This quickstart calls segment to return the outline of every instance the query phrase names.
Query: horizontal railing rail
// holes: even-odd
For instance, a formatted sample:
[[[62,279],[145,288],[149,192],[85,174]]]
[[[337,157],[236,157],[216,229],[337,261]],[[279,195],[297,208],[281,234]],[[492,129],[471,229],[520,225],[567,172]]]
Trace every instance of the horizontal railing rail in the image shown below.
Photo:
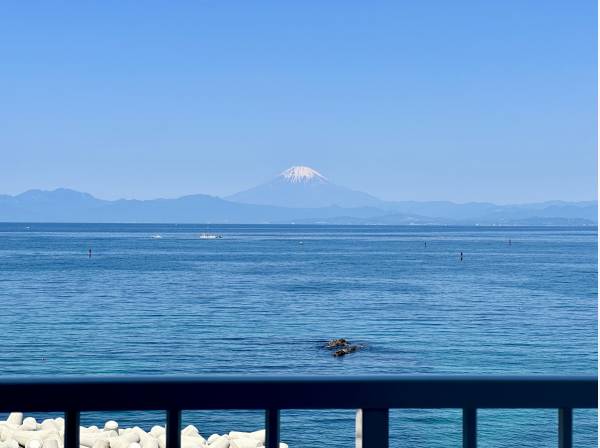
[[[79,448],[79,414],[83,411],[167,410],[167,448],[180,448],[181,410],[239,409],[265,409],[266,448],[279,447],[279,415],[281,409],[362,409],[362,448],[386,448],[389,444],[389,408],[458,408],[463,410],[463,447],[476,447],[477,423],[477,408],[527,409],[538,408],[553,408],[558,410],[558,447],[565,448],[572,447],[573,408],[597,408],[597,377],[528,376],[524,377],[494,376],[417,376],[320,377],[141,377],[118,377],[0,378],[0,412],[21,411],[65,411],[65,448]]]

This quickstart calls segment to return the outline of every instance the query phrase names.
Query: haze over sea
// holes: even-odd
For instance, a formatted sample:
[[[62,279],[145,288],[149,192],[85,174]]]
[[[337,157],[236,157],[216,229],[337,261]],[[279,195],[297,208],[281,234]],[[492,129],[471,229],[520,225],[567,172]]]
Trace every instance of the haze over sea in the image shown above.
[[[597,228],[519,227],[285,226],[210,226],[209,231],[224,235],[220,240],[200,240],[197,235],[208,230],[205,225],[15,224],[0,224],[0,329],[0,363],[3,375],[166,374],[295,374],[344,375],[375,374],[597,374]],[[556,411],[484,411],[480,412],[479,441],[483,447],[540,447],[556,445]],[[351,447],[354,442],[354,411],[282,411],[282,439],[294,447]],[[408,410],[391,412],[391,446],[446,447],[460,445],[461,413],[453,410]],[[205,436],[215,432],[258,429],[264,426],[261,412],[185,412],[183,424],[194,423]],[[161,413],[84,414],[82,424],[99,424],[113,416],[124,424],[147,426],[164,421]],[[596,439],[595,412],[575,410],[575,446],[594,446]],[[365,344],[366,349],[338,360],[321,347],[326,340],[338,337]]]

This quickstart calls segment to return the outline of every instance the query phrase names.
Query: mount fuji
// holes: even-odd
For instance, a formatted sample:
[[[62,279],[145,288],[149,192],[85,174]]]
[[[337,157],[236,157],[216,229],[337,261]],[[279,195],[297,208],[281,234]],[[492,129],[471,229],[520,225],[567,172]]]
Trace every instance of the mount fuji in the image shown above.
[[[384,202],[366,193],[354,190],[334,184],[315,169],[305,166],[293,166],[279,174],[275,179],[247,190],[237,193],[225,198],[227,200],[241,203],[299,208],[310,208],[335,206],[347,208],[356,207],[374,207],[381,206]]]
[[[171,199],[127,200],[102,200],[89,194],[63,188],[50,191],[32,190],[13,196],[0,194],[0,222],[21,222],[156,223],[209,223],[251,224],[255,223],[341,224],[424,225],[547,225],[562,226],[597,225],[597,201],[572,202],[552,201],[540,203],[504,205],[488,203],[454,203],[446,201],[420,202],[411,201],[387,202],[365,193],[336,185],[314,169],[304,166],[294,166],[284,171],[271,181],[225,198],[196,194]]]

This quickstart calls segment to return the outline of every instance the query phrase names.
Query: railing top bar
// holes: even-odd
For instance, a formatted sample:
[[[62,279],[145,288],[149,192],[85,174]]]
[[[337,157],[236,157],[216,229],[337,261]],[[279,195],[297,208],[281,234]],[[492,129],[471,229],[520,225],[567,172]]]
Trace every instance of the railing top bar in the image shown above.
[[[11,384],[60,384],[121,383],[153,384],[170,383],[202,383],[206,384],[223,383],[334,383],[369,383],[376,382],[409,383],[421,382],[434,383],[444,382],[459,383],[512,383],[529,382],[542,383],[551,382],[574,383],[598,382],[598,377],[593,375],[444,375],[422,374],[409,374],[407,375],[354,375],[350,376],[322,375],[161,375],[92,375],[78,376],[74,375],[56,376],[0,376],[0,386]]]
[[[251,376],[167,376],[137,377],[125,376],[47,377],[28,378],[0,377],[0,411],[11,411],[3,406],[10,406],[25,411],[42,411],[72,409],[84,410],[219,409],[314,409],[339,408],[597,408],[597,376],[466,376],[412,375],[401,376],[313,377],[309,376],[277,377]]]

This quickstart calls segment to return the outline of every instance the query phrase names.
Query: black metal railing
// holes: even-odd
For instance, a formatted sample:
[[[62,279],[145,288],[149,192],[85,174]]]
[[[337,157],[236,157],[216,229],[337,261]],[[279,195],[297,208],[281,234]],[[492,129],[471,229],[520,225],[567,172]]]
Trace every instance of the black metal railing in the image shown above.
[[[79,414],[84,411],[166,410],[167,448],[180,448],[181,410],[237,409],[265,409],[266,448],[279,448],[279,417],[281,409],[362,409],[362,448],[385,448],[389,446],[389,408],[457,408],[463,410],[463,448],[474,448],[477,443],[477,409],[484,408],[520,409],[553,408],[558,410],[557,445],[562,448],[572,447],[573,408],[597,408],[597,377],[562,377],[542,376],[520,377],[454,376],[373,376],[369,377],[105,377],[79,378],[0,378],[0,412],[8,412],[15,409],[26,412],[39,411],[65,411],[65,448],[79,448]]]

